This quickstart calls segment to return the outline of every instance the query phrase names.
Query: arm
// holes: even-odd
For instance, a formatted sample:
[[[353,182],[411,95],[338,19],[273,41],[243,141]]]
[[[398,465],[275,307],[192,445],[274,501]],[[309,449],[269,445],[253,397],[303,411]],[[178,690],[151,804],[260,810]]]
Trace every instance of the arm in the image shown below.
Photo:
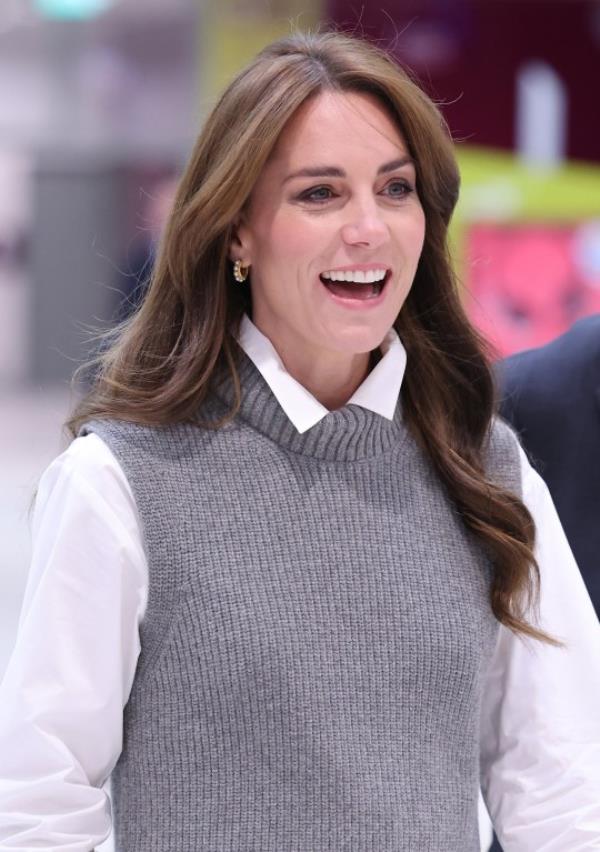
[[[130,691],[140,647],[138,629],[144,610],[147,590],[146,563],[141,544],[133,498],[121,469],[103,441],[93,435],[77,439],[46,471],[40,483],[34,516],[32,560],[15,648],[0,689],[0,850],[50,849],[54,852],[87,852],[110,834],[110,804],[102,788],[122,749],[122,712]]]
[[[521,453],[524,501],[534,518],[537,531],[536,556],[541,576],[540,626],[567,645],[563,650],[529,640],[523,641],[502,626],[484,691],[481,737],[481,776],[482,792],[504,852],[576,852],[600,848],[600,630],[595,613],[559,521],[546,485]]]

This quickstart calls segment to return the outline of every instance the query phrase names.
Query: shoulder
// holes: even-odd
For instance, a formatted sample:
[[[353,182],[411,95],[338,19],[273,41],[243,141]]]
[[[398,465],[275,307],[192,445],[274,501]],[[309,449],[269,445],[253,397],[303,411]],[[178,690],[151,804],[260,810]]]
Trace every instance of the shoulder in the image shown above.
[[[184,423],[174,423],[166,425],[148,425],[120,420],[105,418],[90,420],[81,427],[80,436],[95,435],[103,440],[126,470],[130,467],[159,465],[160,466],[183,463],[192,455],[196,455],[207,436],[207,430],[195,425]]]
[[[90,433],[76,437],[62,453],[54,459],[46,469],[43,476],[48,481],[53,481],[64,477],[77,478],[91,484],[101,479],[122,475],[118,462],[108,445],[99,435]]]
[[[85,528],[90,535],[91,525],[96,525],[107,533],[126,530],[132,535],[137,535],[138,518],[136,504],[127,478],[118,461],[99,436],[91,435],[84,437],[77,437],[64,452],[52,461],[40,478],[32,507],[33,533],[39,532],[39,528],[51,529],[54,536]]]
[[[147,446],[151,444],[157,427],[151,427],[132,422],[106,418],[89,420],[82,425],[77,438],[94,437],[101,440],[107,447],[114,447],[124,443],[133,446]]]
[[[85,441],[91,436],[101,439],[113,454],[128,482],[141,518],[156,524],[159,513],[158,506],[169,506],[174,511],[183,511],[192,499],[209,499],[214,475],[227,457],[228,447],[223,445],[214,432],[195,424],[181,422],[162,426],[154,426],[105,418],[91,420],[83,425],[80,434]]]
[[[509,452],[513,453],[518,452],[519,442],[517,435],[513,427],[500,415],[494,415],[491,420],[488,435],[487,446],[491,452]]]
[[[564,337],[570,341],[575,349],[582,350],[587,355],[600,356],[600,313],[582,319],[576,322],[571,329]]]
[[[487,438],[484,444],[484,459],[487,475],[509,489],[519,494],[522,489],[522,450],[517,435],[511,426],[500,416],[494,416],[490,424]]]
[[[51,462],[44,472],[39,484],[38,495],[43,496],[54,490],[76,489],[81,492],[95,492],[102,493],[106,499],[116,498],[120,496],[130,497],[130,490],[126,477],[117,459],[105,441],[98,435],[89,433],[75,438],[63,452]]]
[[[580,319],[564,334],[542,347],[521,352],[507,358],[499,364],[497,368],[501,385],[505,391],[510,392],[531,386],[535,389],[539,387],[539,382],[542,377],[553,385],[572,380],[573,369],[583,374],[590,368],[596,376],[600,376],[600,314]]]

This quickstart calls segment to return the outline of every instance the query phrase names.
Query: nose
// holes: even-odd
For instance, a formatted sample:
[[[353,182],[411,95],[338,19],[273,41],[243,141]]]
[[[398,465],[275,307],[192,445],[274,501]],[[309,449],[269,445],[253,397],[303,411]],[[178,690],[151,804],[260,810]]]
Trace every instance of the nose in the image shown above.
[[[362,245],[375,248],[383,244],[388,236],[388,228],[376,203],[369,201],[358,201],[352,205],[352,209],[348,208],[348,218],[342,228],[342,238],[347,245]]]

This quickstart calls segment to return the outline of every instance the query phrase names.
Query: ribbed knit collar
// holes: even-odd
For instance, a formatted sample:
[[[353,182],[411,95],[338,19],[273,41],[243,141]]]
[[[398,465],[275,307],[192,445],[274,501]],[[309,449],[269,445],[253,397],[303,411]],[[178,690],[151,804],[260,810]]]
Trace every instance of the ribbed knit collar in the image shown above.
[[[242,393],[241,407],[238,416],[259,432],[290,451],[329,461],[358,461],[388,452],[404,440],[407,433],[403,424],[399,390],[404,370],[403,347],[396,348],[393,354],[389,352],[389,346],[394,337],[388,337],[382,351],[388,350],[378,367],[389,354],[393,355],[387,362],[388,369],[394,359],[399,372],[395,377],[395,406],[391,419],[357,402],[350,401],[342,408],[324,413],[311,427],[301,433],[290,418],[275,393],[264,375],[247,353],[242,341],[238,339],[240,360],[238,368]],[[223,382],[214,388],[216,396],[229,407],[233,401],[233,386],[228,375]],[[299,384],[286,372],[289,382]],[[246,332],[251,329],[246,323]],[[246,346],[249,338],[245,336]]]

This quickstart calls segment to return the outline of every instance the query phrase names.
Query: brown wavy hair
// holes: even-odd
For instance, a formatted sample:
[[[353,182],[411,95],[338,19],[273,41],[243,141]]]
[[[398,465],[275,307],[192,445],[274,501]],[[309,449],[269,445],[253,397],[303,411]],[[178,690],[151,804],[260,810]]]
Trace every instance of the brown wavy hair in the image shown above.
[[[237,415],[241,395],[235,339],[243,312],[251,312],[251,292],[234,282],[228,254],[235,219],[246,206],[255,183],[284,126],[304,101],[323,91],[368,93],[378,98],[397,123],[416,166],[418,191],[426,221],[424,246],[412,288],[394,324],[409,354],[410,369],[406,373],[401,390],[408,426],[428,456],[466,524],[489,552],[494,568],[490,604],[497,619],[512,631],[554,644],[560,644],[528,622],[523,614],[539,600],[539,572],[533,553],[535,530],[531,515],[519,498],[486,478],[483,457],[496,409],[490,360],[484,343],[469,323],[462,307],[447,248],[447,228],[459,194],[459,175],[449,131],[437,107],[385,51],[355,36],[333,31],[312,34],[298,33],[270,44],[229,84],[206,120],[178,189],[147,293],[137,313],[115,331],[95,363],[93,384],[66,424],[72,435],[91,417],[108,417],[154,425],[186,421],[208,428],[219,428]],[[234,408],[217,423],[199,422],[197,412],[218,370],[229,370],[236,392]]]

